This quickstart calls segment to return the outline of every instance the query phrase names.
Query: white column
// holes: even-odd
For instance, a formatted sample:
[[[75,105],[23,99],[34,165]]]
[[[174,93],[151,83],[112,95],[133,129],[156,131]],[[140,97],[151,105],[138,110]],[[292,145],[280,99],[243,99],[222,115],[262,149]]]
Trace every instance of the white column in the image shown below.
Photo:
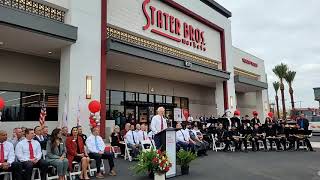
[[[76,42],[70,46],[63,48],[61,53],[60,74],[59,105],[59,113],[58,117],[60,122],[62,121],[63,112],[65,111],[65,105],[67,110],[67,118],[68,120],[67,125],[69,129],[76,125],[78,112],[78,109],[80,109],[80,124],[84,127],[85,134],[89,134],[89,116],[88,103],[93,99],[100,100],[100,67],[101,31],[101,0],[70,0],[69,5],[69,9],[65,21],[68,24],[78,27],[78,38]],[[86,76],[92,76],[92,99],[87,99],[86,98]],[[80,108],[78,106],[80,103]]]
[[[266,118],[267,114],[269,111],[269,106],[268,99],[267,90],[263,90],[261,91],[257,91],[256,94],[257,112],[258,110],[259,116],[261,121],[264,122],[265,118]]]
[[[222,116],[224,113],[224,102],[223,87],[223,83],[221,82],[217,82],[216,84],[215,95],[216,109],[217,107],[216,113],[217,111],[217,116]]]

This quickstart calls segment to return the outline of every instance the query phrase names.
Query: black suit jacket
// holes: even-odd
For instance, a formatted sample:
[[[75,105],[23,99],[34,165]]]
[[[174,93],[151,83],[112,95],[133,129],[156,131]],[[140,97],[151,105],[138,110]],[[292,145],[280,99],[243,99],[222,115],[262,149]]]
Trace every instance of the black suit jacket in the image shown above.
[[[297,122],[297,123],[301,128],[301,120],[303,124],[303,129],[306,131],[308,131],[309,125],[309,121],[306,119],[299,119]]]
[[[35,140],[39,142],[42,150],[46,150],[47,143],[48,139],[48,137],[44,137],[44,140],[43,141],[39,141],[41,140],[36,136],[35,135],[34,140]]]

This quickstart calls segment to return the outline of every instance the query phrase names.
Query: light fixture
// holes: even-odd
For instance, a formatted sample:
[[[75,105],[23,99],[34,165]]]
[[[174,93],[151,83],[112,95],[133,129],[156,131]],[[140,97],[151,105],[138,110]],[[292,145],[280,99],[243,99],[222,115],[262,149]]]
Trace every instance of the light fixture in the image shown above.
[[[150,92],[154,92],[154,88],[152,88],[151,87]]]
[[[52,54],[52,52],[50,51],[48,51],[48,54]]]
[[[230,106],[232,110],[233,108],[233,96],[230,96]]]
[[[92,97],[92,76],[86,76],[86,99],[91,99]]]
[[[4,45],[4,42],[0,41],[0,46]]]

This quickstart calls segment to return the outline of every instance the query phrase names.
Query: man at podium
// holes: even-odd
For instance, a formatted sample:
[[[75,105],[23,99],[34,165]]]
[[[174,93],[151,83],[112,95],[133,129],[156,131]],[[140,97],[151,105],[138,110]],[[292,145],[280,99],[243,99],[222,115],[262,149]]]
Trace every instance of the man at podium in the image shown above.
[[[152,133],[153,131],[154,137],[155,145],[157,149],[160,149],[162,145],[160,133],[164,130],[167,129],[167,123],[165,118],[164,117],[165,111],[164,107],[159,107],[157,110],[157,115],[155,115],[152,119],[151,124],[151,128],[150,126]]]

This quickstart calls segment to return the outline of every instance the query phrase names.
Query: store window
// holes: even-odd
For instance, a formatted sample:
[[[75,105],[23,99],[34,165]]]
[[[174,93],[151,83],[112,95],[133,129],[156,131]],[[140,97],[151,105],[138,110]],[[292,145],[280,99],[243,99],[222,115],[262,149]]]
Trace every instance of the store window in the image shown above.
[[[178,105],[177,106],[177,108],[181,108],[181,103],[180,99],[182,98],[178,97],[174,97],[174,104]]]
[[[39,118],[43,97],[41,93],[29,92],[24,92],[4,91],[0,91],[0,95],[4,100],[6,104],[2,112],[1,121],[39,121]],[[46,121],[58,121],[58,94],[46,94],[45,100],[46,106],[46,113],[47,111]]]
[[[120,91],[110,91],[110,108],[109,115],[111,119],[117,119],[121,116],[123,116],[124,112],[124,108],[123,104],[124,100],[124,92]]]
[[[154,95],[153,94],[149,94],[149,101],[150,103],[154,103]]]
[[[184,109],[188,109],[188,98],[181,98],[181,108]]]
[[[126,101],[135,101],[136,95],[136,93],[132,92],[126,92]]]
[[[171,104],[172,102],[172,96],[166,96],[166,103]]]
[[[161,95],[156,95],[156,99],[155,97],[156,101],[156,103],[163,103],[163,96]]]
[[[148,100],[148,95],[146,94],[139,94],[139,101],[142,102],[147,102]]]

